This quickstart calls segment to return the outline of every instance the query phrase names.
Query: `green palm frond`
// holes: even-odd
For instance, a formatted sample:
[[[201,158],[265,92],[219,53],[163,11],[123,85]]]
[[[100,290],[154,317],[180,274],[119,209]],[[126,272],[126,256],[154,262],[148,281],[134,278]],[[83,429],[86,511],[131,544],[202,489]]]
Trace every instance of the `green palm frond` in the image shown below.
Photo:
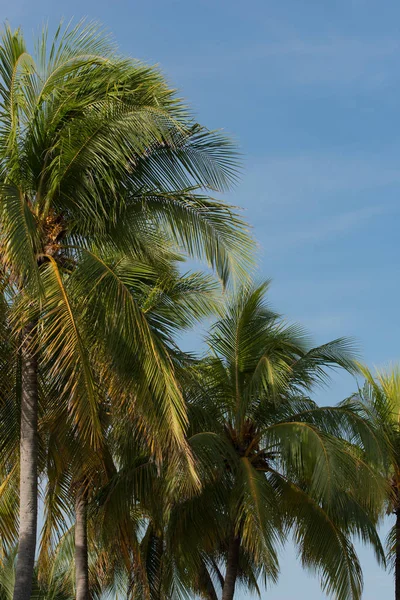
[[[172,437],[171,442],[183,443],[183,431],[186,421],[185,407],[174,376],[173,366],[165,349],[148,322],[145,312],[141,309],[135,289],[142,289],[142,279],[153,275],[152,269],[142,265],[138,265],[128,258],[118,261],[103,259],[93,252],[85,251],[85,257],[81,260],[77,276],[79,283],[85,290],[87,312],[96,316],[96,320],[91,322],[95,331],[101,332],[102,338],[98,336],[98,347],[104,346],[104,350],[114,369],[118,369],[120,378],[124,374],[124,382],[117,392],[126,395],[127,387],[131,384],[133,393],[138,394],[142,390],[146,397],[149,393],[146,389],[152,391],[152,402],[156,406],[158,402],[162,417],[169,426]],[[134,368],[140,369],[140,377],[136,374],[133,378]]]
[[[339,598],[352,600],[361,597],[362,586],[363,582],[361,568],[354,548],[345,532],[341,530],[323,509],[309,495],[304,493],[300,488],[289,483],[290,493],[294,495],[291,501],[297,505],[297,515],[294,532],[295,539],[303,565],[312,571],[316,571],[320,574],[322,587],[327,594],[334,594]]]
[[[263,473],[258,472],[247,457],[241,457],[236,485],[238,489],[238,506],[233,505],[234,510],[236,509],[238,513],[235,518],[244,549],[250,554],[255,564],[261,566],[267,578],[276,581],[279,573],[278,550],[284,540],[284,532],[277,504],[279,500],[276,496],[275,491],[269,484]]]
[[[42,279],[46,295],[43,305],[43,316],[39,324],[40,339],[44,352],[43,360],[47,366],[48,377],[54,382],[58,382],[59,393],[65,402],[69,402],[69,407],[76,425],[82,436],[90,440],[95,447],[100,444],[101,430],[99,418],[97,383],[90,355],[90,343],[83,328],[81,316],[78,312],[78,308],[74,302],[74,294],[54,259],[50,258],[42,269]]]
[[[26,281],[28,280],[38,286],[39,278],[36,256],[40,248],[38,224],[23,190],[10,182],[0,185],[0,212],[1,216],[0,247],[8,268],[12,270],[14,276]]]
[[[189,408],[191,439],[201,441],[196,454],[204,481],[218,490],[204,497],[214,515],[230,517],[212,543],[212,552],[226,546],[233,530],[240,541],[241,551],[255,572],[266,580],[276,581],[279,569],[278,554],[279,546],[292,533],[304,566],[317,573],[326,592],[342,600],[360,598],[362,587],[362,573],[352,542],[354,536],[373,547],[378,561],[384,563],[384,555],[376,529],[388,489],[383,474],[385,440],[365,406],[352,398],[334,407],[320,407],[308,396],[315,386],[327,383],[329,370],[343,368],[352,373],[359,372],[353,341],[342,338],[315,348],[301,326],[287,324],[264,300],[268,283],[261,286],[244,285],[236,297],[229,300],[226,310],[213,326],[208,337],[209,353],[191,372],[186,391]],[[226,567],[228,558],[226,551],[217,556]],[[247,576],[250,584],[251,569]]]

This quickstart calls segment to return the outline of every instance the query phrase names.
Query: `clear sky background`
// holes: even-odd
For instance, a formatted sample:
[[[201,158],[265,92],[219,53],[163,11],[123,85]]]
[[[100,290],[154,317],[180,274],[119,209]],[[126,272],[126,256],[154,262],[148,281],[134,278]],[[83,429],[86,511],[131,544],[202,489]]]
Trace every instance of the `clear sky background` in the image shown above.
[[[399,124],[400,88],[400,3],[395,0],[246,0],[39,0],[0,0],[1,16],[30,35],[45,20],[54,26],[60,19],[87,16],[101,21],[114,35],[124,53],[158,64],[193,108],[200,122],[212,128],[223,128],[235,136],[244,155],[244,172],[240,185],[226,199],[243,207],[260,245],[260,275],[273,278],[270,299],[275,308],[308,327],[318,343],[346,334],[357,338],[365,361],[370,365],[382,365],[399,360],[399,304],[400,282],[399,241],[400,147]],[[302,572],[291,547],[283,555],[280,582],[264,594],[269,600],[319,600],[323,598],[317,580]],[[365,600],[392,597],[392,577],[378,568],[370,550],[360,550],[365,571]],[[351,393],[356,386],[349,376],[340,375],[317,398],[324,403],[336,403]]]

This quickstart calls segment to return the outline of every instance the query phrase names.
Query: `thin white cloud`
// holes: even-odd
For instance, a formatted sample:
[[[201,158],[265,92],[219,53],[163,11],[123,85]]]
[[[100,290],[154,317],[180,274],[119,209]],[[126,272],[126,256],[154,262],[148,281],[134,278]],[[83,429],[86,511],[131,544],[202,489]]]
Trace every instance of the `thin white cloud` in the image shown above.
[[[264,157],[260,159],[249,160],[242,183],[231,197],[233,203],[247,208],[245,215],[254,226],[257,238],[262,239],[262,254],[275,257],[297,248],[328,243],[337,238],[349,237],[353,232],[359,235],[360,230],[384,214],[388,215],[398,213],[398,196],[400,192],[400,170],[394,156],[372,155],[361,156],[326,154],[309,154],[281,157]]]
[[[348,84],[363,79],[368,85],[382,83],[396,65],[400,47],[399,41],[391,39],[365,40],[353,38],[330,37],[323,39],[309,39],[295,38],[274,43],[256,46],[249,50],[249,58],[258,61],[263,61],[267,68],[273,67],[274,60],[279,67],[281,77],[293,82],[303,84],[323,83]]]
[[[352,37],[327,36],[312,39],[293,35],[276,39],[271,36],[265,42],[248,44],[239,42],[235,48],[222,48],[218,45],[206,46],[193,56],[184,60],[190,67],[185,64],[175,65],[174,72],[177,76],[223,78],[227,80],[239,77],[241,82],[256,74],[258,78],[271,78],[272,85],[309,85],[318,84],[347,85],[355,83],[359,86],[370,88],[381,86],[397,77],[400,46],[399,40],[390,38],[367,39]]]
[[[344,331],[349,331],[349,325],[352,321],[353,315],[349,313],[319,313],[321,314],[311,316],[309,315],[301,315],[298,320],[314,337],[326,336],[328,338],[342,337]]]
[[[287,229],[283,235],[269,236],[267,243],[267,248],[273,248],[275,252],[283,248],[287,249],[308,244],[315,244],[324,241],[329,241],[341,235],[349,233],[363,226],[369,220],[383,213],[385,208],[382,204],[375,206],[370,206],[329,216],[323,219],[316,220],[308,225],[301,223],[297,229]]]
[[[393,152],[388,156],[368,155],[360,156],[329,153],[304,153],[295,155],[281,156],[248,157],[243,179],[233,197],[233,203],[247,206],[247,198],[257,199],[256,211],[260,216],[272,205],[290,205],[305,201],[311,207],[322,202],[327,196],[335,195],[335,204],[348,203],[347,194],[381,190],[389,186],[400,187],[400,173],[399,162]]]

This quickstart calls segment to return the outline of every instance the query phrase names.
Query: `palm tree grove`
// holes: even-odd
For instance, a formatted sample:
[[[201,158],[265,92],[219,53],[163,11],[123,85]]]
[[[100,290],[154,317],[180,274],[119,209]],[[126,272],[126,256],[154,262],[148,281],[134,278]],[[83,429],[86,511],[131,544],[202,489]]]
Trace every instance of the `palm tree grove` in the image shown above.
[[[242,209],[231,204],[229,195],[244,171],[240,147],[230,136],[201,124],[159,68],[125,56],[101,26],[87,20],[41,29],[33,44],[22,29],[3,25],[0,46],[0,600],[191,600],[237,600],[252,596],[269,598],[279,581],[282,551],[293,547],[298,563],[318,580],[323,598],[362,600],[363,570],[359,552],[363,547],[383,569],[392,570],[393,597],[400,600],[400,370],[395,366],[376,369],[363,363],[358,342],[345,334],[316,345],[307,329],[281,314],[269,299],[275,284],[260,277],[257,241]],[[331,405],[320,400],[337,372],[353,377],[353,393]],[[185,335],[196,330],[202,339],[188,350]],[[383,521],[392,528],[386,540],[381,530]]]

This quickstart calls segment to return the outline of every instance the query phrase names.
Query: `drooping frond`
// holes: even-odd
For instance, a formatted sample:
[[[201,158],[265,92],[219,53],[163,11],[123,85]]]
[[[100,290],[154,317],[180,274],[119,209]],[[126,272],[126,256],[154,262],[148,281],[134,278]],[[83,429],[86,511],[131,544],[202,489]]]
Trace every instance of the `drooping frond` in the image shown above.
[[[83,438],[89,440],[94,446],[99,445],[101,436],[98,410],[97,386],[96,379],[90,355],[90,342],[82,325],[82,314],[78,313],[78,306],[74,305],[74,297],[73,290],[68,284],[54,259],[50,258],[49,262],[42,267],[42,278],[46,296],[43,305],[43,316],[39,324],[40,339],[44,352],[43,359],[47,367],[48,378],[58,387],[60,396],[68,403],[77,428]]]

